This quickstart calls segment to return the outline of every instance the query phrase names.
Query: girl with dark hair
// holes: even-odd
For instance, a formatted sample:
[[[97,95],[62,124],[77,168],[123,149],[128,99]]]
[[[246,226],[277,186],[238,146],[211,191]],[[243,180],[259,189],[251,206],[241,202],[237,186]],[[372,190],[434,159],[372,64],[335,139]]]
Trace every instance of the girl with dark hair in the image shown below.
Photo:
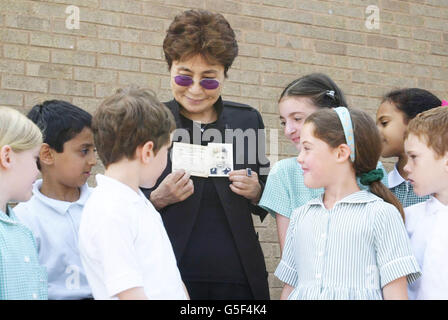
[[[283,127],[285,136],[295,145],[296,149],[300,151],[301,132],[304,121],[311,114],[321,109],[333,108],[347,105],[343,92],[330,77],[324,74],[318,73],[313,73],[294,80],[283,91],[279,100],[279,106],[280,120]],[[262,198],[260,201],[259,206],[269,211],[276,218],[278,235],[281,249],[282,251],[291,213],[296,209],[322,193],[324,189],[311,189],[305,186],[303,179],[303,171],[295,156],[278,162],[271,169]],[[378,163],[379,168],[383,169],[382,164]]]
[[[401,202],[404,208],[427,200],[428,196],[419,197],[415,194],[412,186],[407,180],[407,174],[403,169],[407,162],[407,157],[404,151],[404,135],[409,121],[418,114],[427,110],[440,106],[442,102],[437,97],[427,90],[416,88],[408,88],[391,91],[385,95],[377,111],[376,118],[376,122],[382,138],[382,156],[386,158],[393,157],[398,157],[398,160],[393,169],[388,176],[388,186]]]
[[[421,274],[416,260],[412,252],[403,221],[403,210],[398,200],[381,182],[383,171],[376,168],[381,150],[380,136],[373,120],[363,111],[339,107],[332,109],[322,109],[310,115],[305,121],[301,134],[301,150],[297,159],[304,173],[304,184],[310,188],[324,188],[324,193],[293,212],[287,233],[282,259],[274,274],[285,283],[281,299],[369,300],[390,299],[407,299],[407,283],[416,280]],[[357,180],[358,176],[362,184],[370,187],[370,191],[360,189]]]

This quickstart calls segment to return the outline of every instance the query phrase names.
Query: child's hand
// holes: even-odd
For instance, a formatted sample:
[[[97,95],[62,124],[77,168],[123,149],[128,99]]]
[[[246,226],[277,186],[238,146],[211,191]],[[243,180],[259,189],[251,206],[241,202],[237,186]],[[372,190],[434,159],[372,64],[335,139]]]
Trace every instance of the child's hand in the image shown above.
[[[259,182],[257,173],[255,171],[251,171],[251,175],[249,177],[245,168],[241,170],[237,170],[229,172],[229,180],[233,183],[229,185],[233,192],[246,198],[250,200],[254,204],[258,203],[261,197],[261,186]]]
[[[194,193],[194,187],[193,182],[190,178],[190,175],[183,170],[179,170],[169,174],[165,178],[161,183],[158,188],[153,191],[150,196],[150,199],[154,206],[159,210],[171,204],[183,201]]]

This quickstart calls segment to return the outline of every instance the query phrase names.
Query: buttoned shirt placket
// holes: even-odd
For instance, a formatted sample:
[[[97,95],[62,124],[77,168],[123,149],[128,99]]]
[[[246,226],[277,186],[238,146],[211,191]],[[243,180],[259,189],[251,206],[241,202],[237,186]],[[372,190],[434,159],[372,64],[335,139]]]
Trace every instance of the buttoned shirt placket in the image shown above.
[[[320,235],[318,238],[318,242],[316,255],[317,263],[316,262],[315,279],[316,283],[322,293],[323,287],[323,275],[325,269],[326,257],[326,253],[328,240],[328,236],[330,221],[331,210],[325,210],[322,214],[320,218],[320,224],[319,229]]]

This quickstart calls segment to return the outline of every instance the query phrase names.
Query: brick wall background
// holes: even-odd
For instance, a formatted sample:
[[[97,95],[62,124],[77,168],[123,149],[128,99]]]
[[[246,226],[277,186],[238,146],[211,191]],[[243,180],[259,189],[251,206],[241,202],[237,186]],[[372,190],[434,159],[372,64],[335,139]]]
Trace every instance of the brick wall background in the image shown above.
[[[239,41],[240,53],[229,73],[223,93],[223,98],[249,104],[260,110],[268,129],[280,129],[276,102],[283,87],[297,77],[312,72],[324,72],[331,76],[344,90],[351,105],[365,109],[374,114],[383,94],[392,88],[416,86],[430,90],[441,98],[448,97],[448,0],[413,0],[405,1],[383,0],[232,0],[35,0],[0,0],[0,105],[13,107],[26,113],[35,103],[52,98],[65,99],[92,112],[104,97],[112,93],[114,89],[132,83],[150,87],[157,91],[162,102],[170,99],[169,78],[161,47],[166,29],[174,16],[185,9],[202,8],[223,13],[236,32]],[[272,298],[278,299],[282,285],[272,274],[278,263],[280,255],[274,218],[268,216],[263,223],[254,221],[259,232],[269,272]],[[66,29],[67,9],[71,4],[80,8],[80,30]],[[278,159],[296,155],[295,150],[279,130]],[[365,9],[372,4],[379,9],[379,29],[367,28],[366,22],[372,14]],[[385,165],[390,169],[392,161],[388,160]]]

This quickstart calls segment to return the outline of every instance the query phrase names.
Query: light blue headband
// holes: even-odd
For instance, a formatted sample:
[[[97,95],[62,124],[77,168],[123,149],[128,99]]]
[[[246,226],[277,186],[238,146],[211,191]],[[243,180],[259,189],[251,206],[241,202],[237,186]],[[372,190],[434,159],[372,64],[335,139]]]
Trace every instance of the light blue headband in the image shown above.
[[[351,150],[350,157],[352,162],[356,161],[355,160],[355,143],[354,136],[353,127],[350,114],[347,108],[345,107],[336,107],[338,108],[333,108],[333,109],[337,114],[342,124],[346,141]]]

